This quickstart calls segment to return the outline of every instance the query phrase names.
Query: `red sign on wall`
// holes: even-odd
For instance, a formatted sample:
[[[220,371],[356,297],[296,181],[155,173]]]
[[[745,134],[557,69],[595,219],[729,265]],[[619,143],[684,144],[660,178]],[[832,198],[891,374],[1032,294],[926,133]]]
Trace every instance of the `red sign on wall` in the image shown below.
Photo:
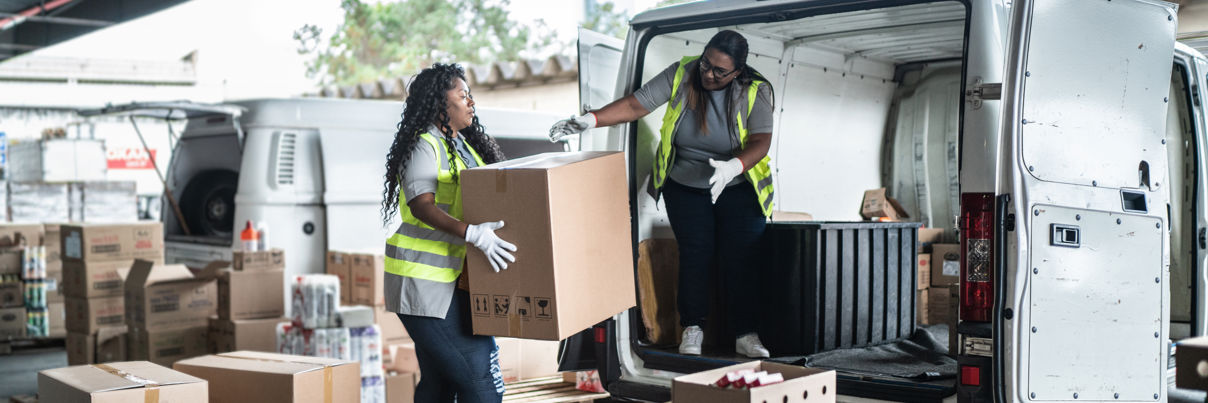
[[[107,153],[107,163],[108,169],[155,169],[152,160],[156,154],[156,149],[150,149],[150,159],[145,148],[137,147],[130,147],[122,148],[108,148]]]

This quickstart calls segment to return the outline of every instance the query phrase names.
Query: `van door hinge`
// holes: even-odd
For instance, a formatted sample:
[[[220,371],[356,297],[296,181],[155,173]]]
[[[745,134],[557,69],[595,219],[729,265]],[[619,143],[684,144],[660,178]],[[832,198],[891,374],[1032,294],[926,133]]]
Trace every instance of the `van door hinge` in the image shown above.
[[[980,79],[976,79],[971,88],[967,89],[965,95],[966,101],[970,103],[973,109],[980,109],[984,100],[1000,100],[1002,83],[982,83]]]
[[[1200,249],[1208,249],[1208,228],[1201,227],[1199,230],[1198,239]]]

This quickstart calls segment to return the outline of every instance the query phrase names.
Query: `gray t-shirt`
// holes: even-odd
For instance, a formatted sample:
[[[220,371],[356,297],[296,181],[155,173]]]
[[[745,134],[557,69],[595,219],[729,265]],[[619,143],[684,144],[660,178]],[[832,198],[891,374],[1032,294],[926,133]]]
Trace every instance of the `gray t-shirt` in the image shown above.
[[[436,151],[425,141],[419,140],[411,154],[411,158],[406,165],[402,183],[402,189],[406,202],[410,202],[414,197],[426,193],[436,193],[438,172]],[[462,136],[458,135],[451,140],[459,157],[468,168],[478,167],[477,163],[468,149],[468,145]],[[440,133],[435,127],[429,127],[428,131],[439,139]]]
[[[674,141],[676,149],[675,159],[669,173],[671,178],[682,185],[698,188],[709,188],[708,182],[715,169],[708,163],[709,159],[724,161],[736,156],[741,147],[735,127],[730,125],[730,120],[725,111],[727,94],[731,97],[732,115],[746,110],[746,91],[732,84],[725,89],[709,92],[709,104],[704,114],[708,131],[701,131],[696,112],[688,108],[682,113]],[[675,73],[679,63],[675,62],[636,91],[633,95],[646,110],[651,111],[669,100]],[[760,85],[754,106],[745,123],[749,133],[772,133],[773,119],[770,85],[766,84]],[[740,174],[726,186],[731,186],[741,183],[745,180]],[[687,68],[696,68],[696,62],[692,62]],[[716,130],[725,127],[731,128],[725,131]]]

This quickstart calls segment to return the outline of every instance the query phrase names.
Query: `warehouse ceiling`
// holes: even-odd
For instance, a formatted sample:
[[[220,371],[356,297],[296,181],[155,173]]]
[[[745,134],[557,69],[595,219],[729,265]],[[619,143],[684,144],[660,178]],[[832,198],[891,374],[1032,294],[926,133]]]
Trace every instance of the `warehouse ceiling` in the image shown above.
[[[188,0],[0,0],[0,63],[17,56],[87,34],[106,27],[131,20],[183,3]]]

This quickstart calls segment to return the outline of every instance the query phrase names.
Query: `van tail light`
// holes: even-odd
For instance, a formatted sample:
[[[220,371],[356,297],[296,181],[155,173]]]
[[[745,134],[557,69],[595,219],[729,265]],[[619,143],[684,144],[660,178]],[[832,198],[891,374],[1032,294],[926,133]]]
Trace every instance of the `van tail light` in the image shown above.
[[[961,248],[962,252],[960,282],[960,317],[961,321],[989,322],[993,306],[994,252],[994,193],[963,193],[961,200]]]

